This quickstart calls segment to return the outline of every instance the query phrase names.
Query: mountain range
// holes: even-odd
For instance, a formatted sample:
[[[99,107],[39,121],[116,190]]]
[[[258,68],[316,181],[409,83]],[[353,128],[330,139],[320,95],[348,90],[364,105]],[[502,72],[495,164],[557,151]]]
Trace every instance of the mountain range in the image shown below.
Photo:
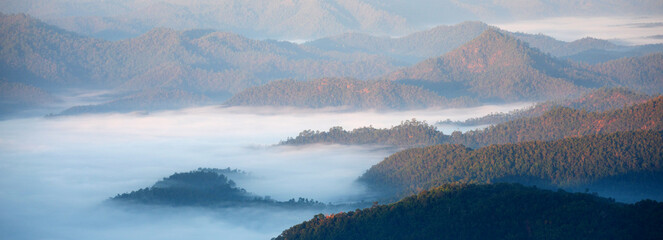
[[[50,25],[24,14],[0,15],[0,69],[5,82],[22,84],[57,97],[70,88],[109,91],[107,101],[69,109],[63,114],[95,112],[169,109],[219,103],[237,94],[228,104],[288,105],[283,92],[275,92],[269,95],[252,96],[252,93],[290,89],[296,85],[304,86],[296,94],[314,96],[309,107],[331,107],[346,104],[356,105],[358,109],[378,108],[404,109],[409,108],[465,106],[488,102],[535,101],[577,96],[592,88],[622,86],[653,94],[661,93],[663,55],[659,54],[620,59],[594,65],[590,65],[559,59],[530,46],[526,39],[541,46],[558,45],[556,52],[575,46],[573,53],[585,49],[612,49],[616,46],[601,40],[582,39],[577,43],[566,43],[543,36],[509,33],[478,22],[468,22],[453,26],[442,26],[398,38],[388,38],[357,34],[350,34],[299,44],[270,40],[254,40],[233,33],[204,30],[179,31],[162,28],[154,29],[138,37],[119,41],[110,41],[81,36]],[[321,99],[333,99],[330,92],[317,92],[316,83],[323,78],[354,82],[356,86],[365,84],[372,94],[386,96],[380,100],[360,94],[342,103],[326,102]],[[252,88],[280,79],[292,79],[298,81],[283,81],[257,89]],[[435,54],[444,54],[424,60],[413,66],[407,67],[409,63]],[[268,89],[280,84],[293,86]],[[404,96],[416,92],[422,93],[410,97]],[[13,105],[16,111],[22,108],[18,105]],[[154,101],[168,97],[168,101]],[[366,83],[357,80],[373,80]],[[377,83],[386,80],[393,83]],[[252,100],[240,99],[249,96]]]
[[[659,85],[663,80],[663,69],[659,63],[663,60],[663,55],[655,54],[634,58],[626,58],[590,66],[556,58],[530,47],[529,44],[497,29],[489,28],[477,37],[457,48],[439,57],[430,58],[410,67],[406,67],[383,76],[381,80],[420,88],[429,92],[433,92],[444,99],[461,99],[462,105],[469,106],[474,103],[503,102],[558,100],[577,97],[593,89],[604,87],[625,87],[651,94],[663,93],[663,87]],[[340,106],[341,102],[329,102],[323,105],[324,99],[343,98],[345,104],[351,104],[359,108],[379,108],[385,105],[370,105],[361,100],[353,101],[354,97],[345,98],[328,88],[316,88],[316,81],[309,81],[305,83],[291,81],[279,83],[279,87],[267,85],[247,90],[238,94],[230,101],[231,106],[243,103],[250,105],[296,106],[315,107],[323,107]],[[429,104],[419,104],[420,107],[450,107],[443,101],[434,100],[434,94],[422,93],[418,97]],[[306,101],[298,101],[292,96],[307,96]],[[391,91],[382,91],[381,95],[389,96]],[[402,105],[395,108],[402,109]]]
[[[83,0],[25,0],[21,1],[8,1],[0,7],[0,11],[12,13],[27,13],[60,27],[83,35],[111,39],[124,39],[138,36],[156,27],[163,27],[181,30],[189,29],[208,28],[224,31],[230,31],[254,38],[299,39],[312,39],[350,32],[370,33],[385,36],[399,36],[434,25],[454,23],[469,20],[492,22],[534,20],[545,18],[583,16],[603,17],[628,16],[650,16],[660,14],[663,6],[659,1],[652,0],[640,1],[636,4],[623,0],[615,0],[608,2],[598,0],[578,1],[553,1],[535,0],[517,4],[506,1],[479,1],[473,2],[450,0],[418,0],[414,2],[399,0],[380,1],[372,0],[282,0],[275,1],[207,0],[186,1],[178,0],[160,0],[156,1],[134,0],[91,2]]]

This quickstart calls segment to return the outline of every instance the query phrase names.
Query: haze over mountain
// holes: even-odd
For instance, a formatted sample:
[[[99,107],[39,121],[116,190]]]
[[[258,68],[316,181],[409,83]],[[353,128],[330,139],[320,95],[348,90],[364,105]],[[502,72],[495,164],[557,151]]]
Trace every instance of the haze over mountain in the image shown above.
[[[578,17],[659,16],[663,9],[663,4],[656,0],[639,1],[636,5],[629,1],[621,0],[607,2],[596,0],[579,2],[573,1],[529,1],[525,3],[517,3],[498,1],[482,1],[472,2],[449,0],[438,1],[424,0],[411,1],[395,0],[386,1],[366,0],[314,0],[310,1],[284,0],[275,1],[201,0],[192,1],[170,0],[147,1],[141,0],[126,0],[98,3],[94,3],[84,0],[25,0],[21,1],[11,0],[0,6],[0,11],[12,13],[27,13],[66,29],[89,36],[103,37],[111,39],[125,38],[140,35],[155,27],[175,28],[179,30],[209,28],[224,31],[230,31],[254,38],[293,39],[311,39],[351,32],[359,32],[380,35],[399,36],[441,24],[453,24],[470,20],[498,23],[559,17]]]
[[[586,238],[661,239],[661,203],[644,198],[663,199],[663,95],[663,2],[652,0],[521,1],[395,0],[188,0],[4,0],[0,7],[0,213],[0,234],[13,240],[52,239],[260,239],[323,238],[342,239],[534,238],[557,239]],[[513,182],[586,193],[582,194],[546,191],[498,182]]]
[[[589,88],[605,86],[625,86],[649,93],[660,93],[662,87],[658,86],[663,70],[657,66],[660,55],[616,61],[595,66],[576,64],[553,58],[514,38],[528,39],[542,46],[558,46],[551,51],[562,51],[572,45],[580,45],[579,50],[596,47],[608,49],[614,46],[598,40],[585,44],[565,43],[543,36],[510,33],[492,28],[483,23],[469,22],[453,26],[442,26],[400,38],[381,38],[358,34],[350,34],[340,38],[328,38],[301,45],[286,42],[253,40],[231,33],[202,30],[178,31],[162,28],[154,29],[139,37],[115,42],[85,37],[51,26],[28,15],[1,15],[2,46],[0,68],[5,79],[37,88],[52,94],[72,88],[81,88],[110,91],[107,100],[92,106],[80,106],[63,114],[168,109],[218,103],[245,89],[279,79],[311,80],[326,77],[352,78],[362,80],[375,78],[395,70],[405,62],[420,59],[432,54],[448,52],[442,56],[426,60],[412,67],[395,72],[385,77],[400,83],[384,89],[374,89],[384,95],[388,89],[405,88],[399,84],[413,85],[438,94],[419,94],[412,103],[379,103],[361,103],[364,107],[400,109],[434,106],[465,106],[487,101],[501,101],[546,100],[577,96]],[[343,103],[313,104],[317,107],[331,107],[346,104],[360,104],[364,98]],[[288,105],[278,99],[260,100],[260,105]],[[300,94],[313,94],[305,89]],[[232,105],[243,104],[239,100]],[[252,99],[268,96],[263,94]],[[460,46],[449,52],[456,45]]]
[[[258,87],[250,88],[235,95],[223,104],[230,106],[286,106],[308,108],[338,107],[353,110],[369,109],[384,110],[400,110],[430,108],[466,107],[479,104],[476,100],[468,98],[448,99],[420,87],[403,85],[385,81],[366,81],[338,78],[327,78],[302,82],[290,80],[276,81]]]
[[[447,143],[462,144],[468,147],[478,148],[495,144],[516,143],[526,141],[545,141],[561,139],[569,137],[618,132],[623,131],[648,130],[663,131],[663,97],[659,96],[631,106],[603,112],[589,112],[583,109],[579,110],[563,106],[539,107],[546,112],[524,116],[480,129],[471,130],[464,132],[456,131],[446,134],[440,131],[433,125],[414,120],[403,122],[399,125],[386,129],[376,129],[371,126],[354,129],[349,131],[337,126],[331,128],[327,131],[318,131],[304,130],[297,136],[281,142],[282,145],[330,144],[394,146],[401,147],[423,146]]]
[[[591,88],[608,85],[610,79],[560,60],[555,59],[535,49],[530,48],[527,44],[494,29],[489,29],[476,38],[460,47],[440,57],[426,60],[411,67],[389,74],[384,78],[406,84],[422,86],[437,92],[443,96],[451,97],[461,95],[481,96],[484,100],[494,99],[503,101],[552,99],[577,96],[585,88]]]

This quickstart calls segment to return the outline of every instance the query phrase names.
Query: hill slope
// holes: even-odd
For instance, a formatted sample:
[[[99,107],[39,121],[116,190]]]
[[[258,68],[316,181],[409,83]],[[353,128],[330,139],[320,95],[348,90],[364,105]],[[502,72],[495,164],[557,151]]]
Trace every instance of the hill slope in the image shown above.
[[[488,29],[478,37],[458,48],[440,57],[426,60],[412,67],[406,68],[387,75],[386,79],[403,83],[422,86],[435,91],[444,96],[456,96],[461,95],[481,97],[485,100],[496,100],[507,101],[556,99],[578,95],[584,88],[588,88],[609,85],[609,79],[594,73],[574,66],[569,63],[558,60],[529,47],[527,44],[494,29]]]
[[[557,107],[564,107],[598,113],[606,111],[610,111],[631,106],[637,104],[644,103],[653,98],[652,96],[633,91],[626,88],[601,88],[587,93],[577,98],[558,101],[550,101],[537,104],[531,107],[516,110],[506,113],[494,113],[481,117],[468,119],[461,122],[443,121],[438,123],[466,126],[493,125],[517,119],[531,117],[537,117],[543,115],[544,113]]]
[[[346,131],[339,127],[333,127],[327,132],[302,131],[296,138],[290,138],[280,143],[287,145],[299,145],[320,143],[335,144],[369,144],[393,146],[417,146],[448,143],[462,144],[474,148],[495,144],[513,143],[533,140],[545,141],[577,136],[590,135],[601,133],[611,133],[620,131],[649,130],[659,131],[663,130],[663,96],[650,99],[645,102],[621,109],[603,112],[591,112],[565,107],[554,106],[542,114],[536,113],[524,113],[538,116],[519,118],[478,130],[469,131],[464,133],[457,131],[447,135],[437,131],[435,127],[414,120],[388,129],[375,129],[371,127],[358,128],[351,131]]]
[[[517,182],[554,188],[563,187],[579,190],[586,188],[601,192],[607,192],[623,200],[629,200],[646,198],[663,199],[663,132],[645,131],[637,131],[569,138],[548,142],[534,141],[500,145],[493,145],[473,150],[461,145],[450,145],[446,144],[405,150],[394,154],[369,169],[359,180],[377,191],[385,191],[390,194],[410,193],[451,182]]]
[[[536,140],[543,141],[559,139],[567,137],[580,136],[602,133],[609,133],[621,131],[642,130],[650,130],[659,131],[663,130],[663,96],[659,96],[644,103],[621,109],[599,113],[590,112],[563,107],[555,108],[538,117],[517,119],[480,130],[469,131],[464,133],[456,132],[452,133],[449,143],[457,143],[472,147],[479,147],[494,144],[512,143]]]
[[[248,89],[235,95],[224,104],[231,106],[289,106],[309,108],[340,107],[347,107],[351,109],[411,109],[431,107],[442,107],[465,106],[477,103],[467,99],[447,99],[415,86],[406,86],[384,81],[365,81],[343,78],[326,78],[310,81],[299,81],[289,80],[275,81],[265,85]]]
[[[243,207],[257,205],[287,207],[311,207],[321,209],[327,206],[325,204],[312,200],[301,198],[297,200],[292,199],[286,202],[281,202],[273,200],[268,197],[263,197],[252,194],[241,188],[237,187],[234,181],[227,177],[241,175],[241,171],[237,170],[201,168],[195,171],[180,173],[176,173],[157,182],[153,186],[126,193],[116,195],[116,196],[110,199],[115,202],[124,203],[152,205],[186,206],[209,207]]]
[[[328,53],[315,49],[286,42],[252,40],[235,34],[205,30],[178,31],[160,28],[152,30],[136,38],[113,42],[83,37],[46,24],[27,15],[0,15],[0,69],[4,78],[19,79],[37,87],[41,87],[48,91],[52,88],[91,87],[115,88],[125,91],[136,91],[155,87],[190,91],[198,93],[232,93],[276,79],[287,78],[305,79],[319,77],[350,76],[362,79],[377,76],[395,68],[390,61],[376,55],[358,54]]]
[[[318,215],[310,220],[286,230],[275,239],[279,240],[296,239],[416,239],[656,239],[662,236],[663,232],[659,226],[662,224],[663,204],[652,201],[644,201],[634,204],[618,204],[607,199],[585,194],[574,194],[561,191],[555,192],[506,184],[495,185],[447,185],[406,198],[397,203],[328,216]]]

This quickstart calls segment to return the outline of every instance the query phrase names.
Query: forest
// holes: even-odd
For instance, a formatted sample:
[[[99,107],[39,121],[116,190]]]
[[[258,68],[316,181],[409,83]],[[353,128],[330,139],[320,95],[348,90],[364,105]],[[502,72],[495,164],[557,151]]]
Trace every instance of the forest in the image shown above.
[[[325,78],[309,81],[282,80],[247,89],[235,95],[223,104],[229,106],[288,106],[306,108],[342,107],[354,110],[376,109],[381,110],[404,110],[411,109],[464,107],[478,105],[478,101],[466,97],[462,98],[447,99],[425,89],[415,86],[408,86],[386,81],[366,81],[343,78]]]
[[[612,200],[585,193],[574,193],[546,190],[514,184],[446,184],[403,199],[395,203],[330,215],[319,214],[309,220],[283,231],[275,240],[301,239],[401,239],[538,239],[660,239],[663,235],[663,231],[660,227],[663,223],[663,203],[645,200],[632,204],[617,203]]]
[[[199,168],[198,170],[181,173],[176,173],[157,182],[152,186],[127,193],[119,194],[109,200],[114,202],[147,205],[163,205],[179,207],[188,206],[198,207],[219,208],[244,207],[251,206],[266,206],[290,208],[308,208],[323,209],[329,206],[326,204],[310,199],[300,197],[296,200],[293,198],[287,201],[277,201],[265,196],[260,196],[247,192],[245,189],[237,187],[235,182],[227,177],[226,175],[236,176],[243,175],[243,171],[227,169]]]
[[[437,122],[440,124],[449,124],[463,126],[493,125],[517,119],[540,116],[546,112],[556,107],[564,107],[598,113],[608,111],[615,110],[631,106],[637,104],[643,103],[652,98],[653,96],[634,91],[627,88],[607,88],[603,87],[585,94],[577,98],[552,101],[541,102],[529,107],[518,109],[505,113],[493,113],[480,117],[466,119],[462,121],[455,121],[447,120]]]
[[[474,148],[496,144],[513,143],[536,140],[542,141],[559,139],[567,137],[635,130],[663,130],[663,97],[655,97],[643,102],[644,97],[638,97],[631,101],[623,101],[625,105],[629,103],[642,102],[625,108],[602,112],[591,112],[584,109],[585,104],[571,105],[576,107],[583,106],[581,110],[563,106],[543,107],[534,107],[535,111],[539,109],[550,109],[538,116],[518,118],[483,129],[470,131],[463,133],[458,131],[446,134],[438,131],[434,125],[414,120],[409,120],[388,129],[377,129],[370,127],[360,128],[348,131],[338,127],[334,127],[325,132],[306,130],[295,137],[286,139],[279,144],[284,145],[300,145],[317,143],[334,144],[357,144],[397,146],[419,146],[446,143],[461,144]],[[594,101],[587,101],[591,106]],[[522,115],[535,114],[526,112]]]
[[[461,182],[468,183],[517,182],[551,188],[593,189],[609,187],[616,192],[646,192],[648,196],[663,197],[660,187],[663,183],[663,131],[642,131],[621,132],[574,137],[553,141],[531,141],[512,144],[492,145],[474,150],[458,144],[444,144],[404,150],[390,156],[364,173],[358,180],[379,192],[383,192],[388,196],[404,196],[447,183]],[[609,184],[618,182],[622,184]]]

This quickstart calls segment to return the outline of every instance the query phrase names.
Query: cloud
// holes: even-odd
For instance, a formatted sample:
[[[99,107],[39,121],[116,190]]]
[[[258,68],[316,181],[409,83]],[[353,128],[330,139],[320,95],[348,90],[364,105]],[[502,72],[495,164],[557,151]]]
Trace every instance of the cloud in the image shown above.
[[[505,30],[523,32],[535,34],[542,33],[564,41],[572,41],[586,37],[593,37],[601,39],[614,40],[633,45],[663,43],[660,39],[647,38],[652,35],[663,34],[663,17],[562,17],[500,23],[494,25]]]
[[[38,118],[0,121],[0,212],[0,230],[7,239],[220,239],[270,239],[288,227],[311,218],[317,211],[288,211],[276,209],[252,208],[228,209],[215,211],[181,208],[160,208],[136,209],[110,206],[102,202],[117,194],[150,186],[155,182],[176,172],[190,171],[199,167],[236,168],[248,172],[251,177],[237,180],[238,185],[258,195],[268,195],[278,200],[303,197],[325,202],[345,202],[360,199],[364,194],[362,188],[355,185],[354,180],[371,166],[390,154],[392,150],[345,146],[271,147],[281,140],[294,136],[304,129],[325,130],[335,125],[349,129],[371,125],[375,127],[387,127],[398,125],[401,121],[415,118],[433,123],[443,119],[461,120],[494,112],[504,112],[528,104],[516,104],[465,109],[429,110],[402,112],[360,112],[314,111],[298,109],[240,108],[205,107],[148,114],[113,114],[66,117],[50,119]]]

